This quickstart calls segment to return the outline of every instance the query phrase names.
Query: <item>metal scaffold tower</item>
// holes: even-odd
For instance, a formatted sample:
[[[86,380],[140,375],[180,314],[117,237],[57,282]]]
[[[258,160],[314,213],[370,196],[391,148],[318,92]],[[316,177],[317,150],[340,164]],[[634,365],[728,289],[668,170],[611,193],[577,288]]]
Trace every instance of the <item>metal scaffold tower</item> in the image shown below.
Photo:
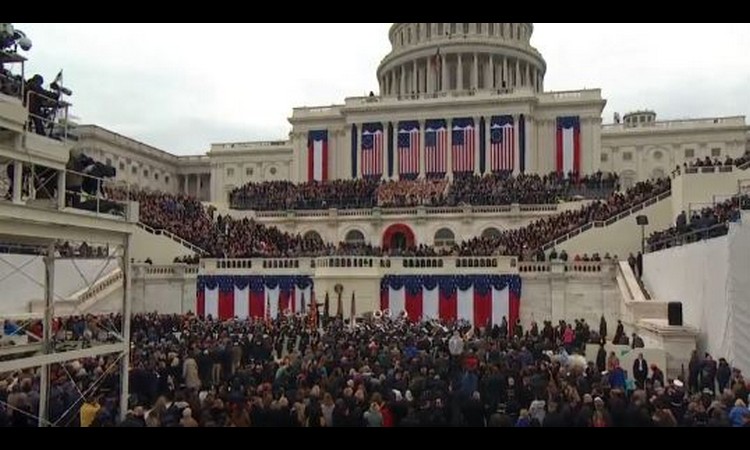
[[[104,380],[119,369],[119,417],[123,420],[128,410],[128,383],[130,343],[131,285],[130,243],[138,219],[138,204],[130,201],[114,201],[105,194],[104,179],[69,168],[73,158],[67,111],[70,105],[62,97],[72,93],[62,85],[62,71],[50,86],[50,91],[33,86],[34,77],[26,81],[23,58],[16,47],[30,48],[30,40],[9,24],[0,24],[0,83],[0,326],[0,380],[11,374],[27,374],[29,369],[39,369],[39,407],[36,416],[39,426],[64,426],[86,399],[96,392]],[[58,417],[50,417],[51,368],[73,383],[79,397]],[[101,279],[116,270],[121,271],[122,284],[107,299],[117,298],[117,309],[109,316],[85,316],[101,291]],[[69,371],[77,362],[96,357],[107,358],[106,368],[82,390]],[[81,339],[71,339],[59,325],[71,317],[95,321],[99,336],[86,335]],[[4,46],[9,42],[18,42],[16,46]],[[26,416],[33,412],[21,411]]]

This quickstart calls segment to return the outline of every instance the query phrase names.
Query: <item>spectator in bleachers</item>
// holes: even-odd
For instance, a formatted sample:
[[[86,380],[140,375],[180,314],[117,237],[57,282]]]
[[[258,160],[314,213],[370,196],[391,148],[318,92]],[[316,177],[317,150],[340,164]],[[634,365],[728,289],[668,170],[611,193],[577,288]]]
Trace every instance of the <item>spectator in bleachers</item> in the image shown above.
[[[741,210],[750,207],[750,197],[743,195],[734,197],[711,207],[707,207],[697,211],[693,211],[688,222],[685,211],[681,212],[676,218],[674,226],[662,231],[653,232],[646,240],[651,251],[655,251],[701,240],[725,235],[728,231],[728,223],[739,220]]]

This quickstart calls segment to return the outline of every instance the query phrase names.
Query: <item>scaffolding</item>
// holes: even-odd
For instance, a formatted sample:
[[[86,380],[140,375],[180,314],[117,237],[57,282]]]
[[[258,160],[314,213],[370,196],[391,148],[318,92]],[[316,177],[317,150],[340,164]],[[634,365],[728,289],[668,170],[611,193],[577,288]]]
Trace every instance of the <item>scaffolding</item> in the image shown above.
[[[138,204],[130,201],[115,202],[107,198],[102,190],[105,180],[67,170],[71,145],[68,141],[67,103],[61,102],[66,112],[42,128],[55,131],[41,134],[33,122],[41,119],[30,114],[21,84],[18,93],[8,88],[10,81],[5,79],[0,97],[0,166],[13,176],[7,183],[7,195],[0,200],[0,265],[5,272],[0,277],[0,320],[4,328],[10,323],[21,340],[6,339],[7,346],[0,346],[0,375],[39,367],[39,407],[36,419],[39,426],[60,426],[62,418],[67,417],[119,366],[119,418],[124,419],[128,409],[128,385],[130,342],[131,286],[131,235],[135,232],[138,215]],[[63,266],[78,272],[84,284],[83,292],[92,288],[112,261],[116,261],[117,269],[122,271],[121,322],[118,326],[112,323],[101,325],[108,329],[105,343],[90,339],[72,346],[61,345],[53,330],[61,317],[55,310],[65,301],[73,304],[73,315],[84,315],[80,305],[67,298],[68,293],[56,292],[56,270]],[[79,398],[54,422],[49,415],[51,366],[60,364],[69,380],[74,380],[65,363],[112,354],[112,361],[84,391],[76,387]],[[37,289],[43,288],[43,306],[41,315],[32,313],[30,298],[28,310],[18,303],[18,279]],[[92,255],[62,251],[63,243],[84,243],[104,246],[108,251]],[[101,272],[87,275],[81,269],[81,259],[104,261]],[[96,185],[95,191],[72,188],[66,180],[83,178],[91,178],[89,185]],[[20,64],[22,82],[24,58],[2,52],[0,58],[4,64]],[[41,259],[43,263],[43,277],[28,268]],[[31,324],[38,325],[41,320],[41,333],[35,334],[26,328]],[[28,255],[26,259],[13,257],[21,254]]]

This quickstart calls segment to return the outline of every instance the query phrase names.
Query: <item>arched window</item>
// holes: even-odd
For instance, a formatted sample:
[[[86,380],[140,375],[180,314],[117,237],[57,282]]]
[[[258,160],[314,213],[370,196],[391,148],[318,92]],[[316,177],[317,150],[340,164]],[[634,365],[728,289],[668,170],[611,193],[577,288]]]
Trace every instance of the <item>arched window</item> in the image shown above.
[[[322,242],[322,239],[320,235],[317,231],[313,230],[308,230],[303,236],[304,239],[308,241],[318,242]]]
[[[366,241],[362,232],[358,230],[351,230],[346,234],[345,241],[346,243],[355,244],[362,244]]]
[[[446,228],[441,228],[435,233],[434,240],[434,245],[437,247],[446,246],[450,246],[454,245],[455,241],[455,235],[450,229]]]
[[[501,233],[497,228],[493,227],[488,227],[482,232],[481,237],[487,239],[494,239],[498,238],[501,234]]]
[[[495,34],[495,23],[489,23],[488,26],[488,33],[490,36],[494,36]]]
[[[620,175],[620,187],[623,191],[634,186],[636,175],[634,171],[630,170],[625,170]]]
[[[450,26],[450,33],[451,35],[456,34],[457,30],[457,24],[455,23],[451,23]]]
[[[444,33],[444,24],[442,23],[438,23],[437,26],[437,36],[439,37],[443,35]]]
[[[465,35],[469,34],[469,23],[464,23],[462,24],[463,30],[463,34]]]
[[[429,39],[431,38],[432,32],[432,23],[426,23],[426,38]]]
[[[476,23],[476,34],[482,34],[483,32],[483,23]]]

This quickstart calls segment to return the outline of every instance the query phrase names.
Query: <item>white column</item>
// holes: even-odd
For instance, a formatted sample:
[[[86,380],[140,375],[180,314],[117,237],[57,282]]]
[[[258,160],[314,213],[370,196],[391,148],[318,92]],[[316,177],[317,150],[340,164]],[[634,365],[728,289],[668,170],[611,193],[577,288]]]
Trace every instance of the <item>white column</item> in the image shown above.
[[[525,66],[525,86],[532,86],[532,84],[530,80],[530,68],[528,63],[526,63]]]
[[[57,206],[59,210],[65,209],[66,203],[66,174],[65,170],[58,170],[57,173]]]
[[[425,178],[425,168],[426,164],[425,157],[425,120],[419,120],[420,131],[419,154],[419,178]]]
[[[416,58],[413,62],[412,79],[412,89],[414,93],[419,93],[418,72],[418,68],[417,61]]]
[[[449,87],[449,79],[448,64],[447,55],[440,55],[441,63],[442,79],[439,91],[447,91]]]
[[[536,142],[537,140],[533,138],[534,134],[532,130],[532,117],[529,115],[525,115],[525,143],[526,147],[525,170],[528,173],[536,173],[537,172],[536,152],[531,150],[537,148]]]
[[[13,187],[13,192],[12,199],[13,203],[22,203],[22,195],[23,187],[22,183],[23,177],[23,165],[21,161],[15,160],[17,161],[13,161],[14,172]]]
[[[470,86],[474,89],[478,89],[479,74],[478,61],[478,56],[475,52],[473,55],[472,78],[471,82],[473,86]]]
[[[400,84],[399,95],[404,96],[406,93],[406,84],[405,67],[406,66],[403,65],[399,66],[400,78]]]
[[[186,174],[184,175],[183,176],[183,194],[187,195],[188,191],[188,175]]]
[[[474,122],[474,135],[475,133],[474,140],[475,144],[474,153],[474,174],[479,175],[480,173],[479,165],[480,153],[479,149],[480,145],[480,117],[476,116],[473,118]]]
[[[357,154],[356,161],[356,179],[363,179],[362,164],[362,123],[357,124],[357,143],[356,148],[357,146],[356,153]]]
[[[510,88],[510,78],[508,75],[508,58],[507,56],[503,56],[503,72],[500,80],[500,84],[501,88],[504,82],[506,88]],[[502,25],[505,26],[505,24]]]
[[[513,130],[514,136],[514,147],[513,151],[514,159],[514,165],[513,174],[516,175],[519,173],[520,159],[519,133],[519,128],[518,124],[519,118],[519,114],[513,114],[514,125],[515,125]]]
[[[457,56],[457,89],[458,91],[463,90],[463,70],[462,57],[460,53]]]
[[[452,146],[452,121],[451,117],[446,119],[447,133],[447,160],[446,175],[449,180],[453,181],[453,169]]]
[[[520,80],[521,76],[520,67],[520,60],[516,58],[515,65],[515,73],[514,86],[516,86],[520,87],[521,85]]]
[[[485,137],[484,142],[485,148],[484,163],[485,171],[481,174],[491,173],[491,169],[489,166],[489,158],[488,156],[490,151],[491,131],[491,116],[487,116],[485,119]]]
[[[394,151],[393,154],[394,161],[393,162],[393,180],[399,180],[399,170],[398,145],[398,122],[393,122],[392,136],[388,135],[384,143],[386,143],[383,153],[384,166],[383,167],[383,179],[388,179],[387,171],[388,167],[387,165],[388,161],[388,148],[387,143],[390,142]],[[387,127],[384,123],[384,129]]]
[[[495,89],[494,80],[494,72],[495,72],[493,55],[490,54],[487,60],[485,82],[485,89]]]
[[[430,93],[434,93],[434,82],[435,76],[432,61],[433,57],[428,57],[426,60],[426,72],[425,74],[426,88],[425,92]]]

